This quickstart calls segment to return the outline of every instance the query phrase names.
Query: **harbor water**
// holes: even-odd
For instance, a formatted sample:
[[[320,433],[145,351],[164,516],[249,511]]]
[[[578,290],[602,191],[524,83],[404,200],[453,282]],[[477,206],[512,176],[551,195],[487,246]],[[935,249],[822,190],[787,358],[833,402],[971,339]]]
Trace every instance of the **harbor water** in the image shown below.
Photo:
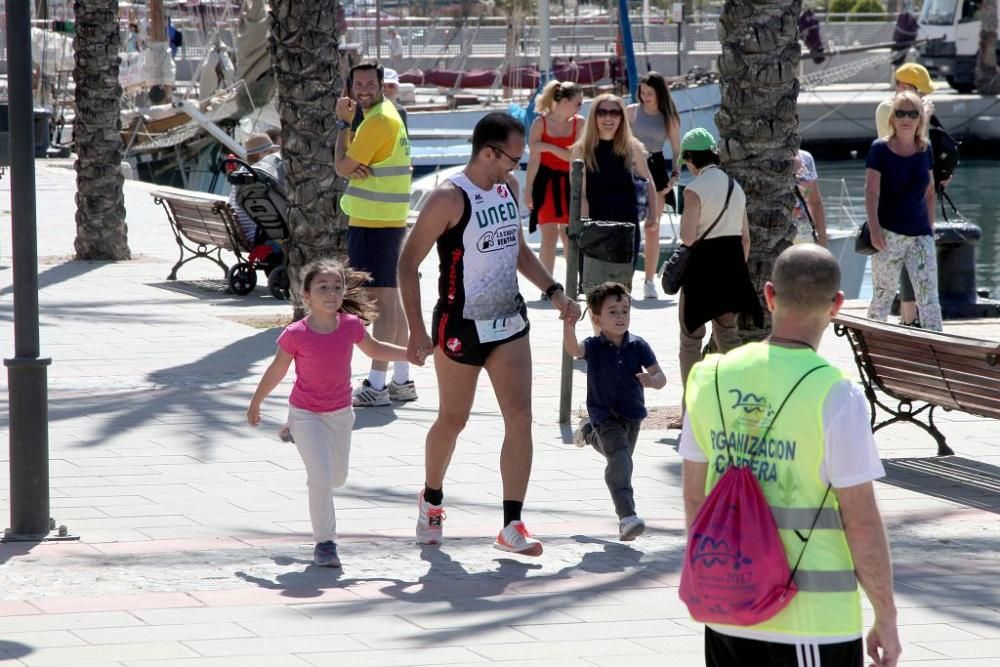
[[[977,289],[989,291],[991,298],[1000,298],[1000,178],[998,172],[1000,161],[980,159],[961,160],[948,189],[948,193],[961,215],[957,218],[946,202],[949,219],[965,219],[980,226],[982,230],[982,237],[978,244],[976,254]],[[860,158],[854,160],[820,161],[816,164],[824,197],[836,198],[839,194],[841,178],[845,183],[853,204],[851,213],[861,222],[865,219],[863,204],[865,168],[864,160]],[[858,298],[871,299],[870,264]],[[942,220],[940,204],[936,211],[935,220]]]

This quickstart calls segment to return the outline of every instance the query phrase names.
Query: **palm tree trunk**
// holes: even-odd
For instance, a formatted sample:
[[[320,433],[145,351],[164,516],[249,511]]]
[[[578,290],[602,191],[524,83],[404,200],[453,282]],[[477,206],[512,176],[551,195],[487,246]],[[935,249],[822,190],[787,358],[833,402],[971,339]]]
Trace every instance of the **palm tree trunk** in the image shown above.
[[[337,178],[334,165],[336,102],[344,87],[337,35],[337,0],[272,0],[270,48],[278,92],[278,109],[282,124],[283,156],[288,168],[289,220],[291,241],[286,247],[296,313],[301,313],[299,273],[303,266],[316,258],[333,256],[343,252],[346,246],[347,219],[339,209],[339,195],[343,188],[342,179]]]
[[[119,51],[120,41],[117,0],[77,0],[74,4],[76,27],[74,42],[75,67],[74,72],[76,114],[74,124],[74,138],[77,155],[75,166],[77,174],[76,216],[77,234],[74,244],[77,258],[93,260],[125,260],[130,258],[127,236],[121,167],[123,151],[119,102],[122,92],[119,82]]]
[[[770,277],[776,256],[791,244],[795,234],[790,215],[793,207],[794,158],[800,143],[796,105],[799,87],[797,77],[800,55],[797,20],[801,7],[800,0],[785,3],[775,0],[726,0],[720,19],[719,35],[722,46],[719,68],[721,77],[722,105],[715,119],[721,135],[720,152],[724,168],[745,190],[752,243],[748,264],[751,277],[763,305],[763,286]],[[740,330],[744,340],[760,340],[770,332],[770,317],[765,306],[765,325],[758,329],[749,318],[741,317]]]
[[[976,68],[976,86],[980,94],[989,95],[1000,94],[1000,69],[998,69],[997,52],[998,24],[998,0],[984,0],[982,6],[980,40]]]

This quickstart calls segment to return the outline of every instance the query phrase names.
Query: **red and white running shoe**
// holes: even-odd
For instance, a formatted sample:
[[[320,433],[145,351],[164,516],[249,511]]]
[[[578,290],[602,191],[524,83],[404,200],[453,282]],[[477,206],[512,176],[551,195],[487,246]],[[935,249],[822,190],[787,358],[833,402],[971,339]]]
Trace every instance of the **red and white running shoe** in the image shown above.
[[[441,543],[443,531],[442,526],[446,516],[443,506],[436,506],[424,501],[423,490],[418,494],[418,518],[416,526],[416,539],[419,544],[428,545],[436,545]]]
[[[543,551],[542,542],[532,537],[524,523],[518,520],[510,522],[498,535],[493,547],[499,550],[529,556],[540,556]]]

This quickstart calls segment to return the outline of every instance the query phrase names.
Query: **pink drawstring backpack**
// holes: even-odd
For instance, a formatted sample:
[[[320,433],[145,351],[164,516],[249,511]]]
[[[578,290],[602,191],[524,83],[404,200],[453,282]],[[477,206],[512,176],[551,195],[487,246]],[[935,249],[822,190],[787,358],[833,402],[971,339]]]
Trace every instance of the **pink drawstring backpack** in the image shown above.
[[[679,594],[694,619],[700,622],[745,626],[754,625],[770,619],[789,604],[797,592],[793,578],[819,515],[818,511],[806,538],[799,535],[804,543],[794,568],[789,567],[788,559],[769,505],[758,481],[750,467],[756,451],[752,452],[747,462],[737,468],[726,445],[730,465],[709,494],[691,526],[682,569]],[[781,404],[764,433],[764,441],[788,399],[808,375],[824,366],[819,366],[809,371],[799,379]],[[718,386],[718,363],[715,382],[723,433],[728,443]],[[822,508],[830,489],[829,485],[821,503]]]

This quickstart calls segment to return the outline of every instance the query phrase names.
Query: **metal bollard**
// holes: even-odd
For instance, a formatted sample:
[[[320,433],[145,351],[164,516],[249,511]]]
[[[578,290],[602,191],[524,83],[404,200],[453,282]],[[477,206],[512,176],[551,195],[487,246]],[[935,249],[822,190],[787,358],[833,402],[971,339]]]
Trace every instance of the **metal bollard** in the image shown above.
[[[938,266],[938,281],[939,297],[943,315],[947,317],[962,317],[964,313],[974,310],[977,300],[975,266],[975,248],[982,235],[981,229],[975,224],[968,222],[943,222],[935,224],[935,237]]]

